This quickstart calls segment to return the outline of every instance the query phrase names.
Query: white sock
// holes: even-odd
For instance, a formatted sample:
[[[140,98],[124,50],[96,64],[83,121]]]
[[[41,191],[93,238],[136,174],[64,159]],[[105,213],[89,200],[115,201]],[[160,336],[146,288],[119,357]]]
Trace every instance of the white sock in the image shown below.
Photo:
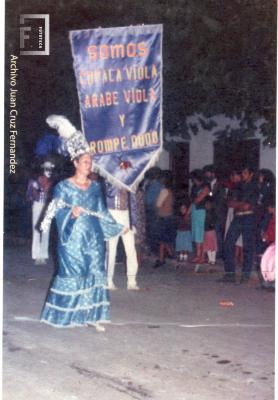
[[[215,263],[216,259],[216,251],[211,251],[211,262]]]
[[[210,262],[213,261],[212,258],[212,253],[210,249],[207,253],[208,257],[208,258]]]

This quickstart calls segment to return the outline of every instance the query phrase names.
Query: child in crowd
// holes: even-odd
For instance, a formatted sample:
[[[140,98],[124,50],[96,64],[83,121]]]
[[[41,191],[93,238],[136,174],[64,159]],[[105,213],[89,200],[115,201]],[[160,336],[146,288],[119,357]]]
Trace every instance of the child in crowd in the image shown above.
[[[217,220],[213,202],[209,199],[207,199],[205,205],[206,210],[205,227],[203,246],[203,254],[207,253],[208,259],[210,265],[215,265],[216,261],[216,253],[218,249],[217,242],[217,240],[215,228],[215,224]]]
[[[192,246],[191,231],[190,233],[191,227],[191,222],[190,215],[186,215],[188,207],[185,203],[183,203],[180,208],[180,214],[178,222],[177,234],[176,239],[176,249],[179,253],[179,257],[180,261],[187,261],[188,257],[188,252],[192,252]]]

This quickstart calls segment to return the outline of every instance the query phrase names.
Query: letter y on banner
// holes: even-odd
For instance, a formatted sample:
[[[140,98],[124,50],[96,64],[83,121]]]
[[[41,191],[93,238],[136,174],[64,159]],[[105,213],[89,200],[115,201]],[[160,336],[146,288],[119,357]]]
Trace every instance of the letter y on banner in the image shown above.
[[[162,148],[162,25],[148,25],[143,26],[71,31],[70,36],[79,100],[82,124],[82,129],[93,153],[94,169],[113,183],[134,192],[138,182],[143,178],[145,171],[154,164]]]

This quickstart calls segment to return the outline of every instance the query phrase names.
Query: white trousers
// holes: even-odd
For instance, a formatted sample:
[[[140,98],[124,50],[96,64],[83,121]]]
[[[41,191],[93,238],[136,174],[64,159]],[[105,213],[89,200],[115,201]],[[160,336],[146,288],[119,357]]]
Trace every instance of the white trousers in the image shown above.
[[[46,232],[45,233],[41,233],[36,229],[35,228],[40,217],[43,209],[46,203],[42,203],[34,201],[33,203],[32,210],[32,236],[33,234],[32,241],[32,259],[36,260],[39,259],[48,259],[49,257],[48,248],[50,229]]]
[[[131,286],[136,285],[136,276],[138,268],[137,255],[135,247],[135,243],[134,234],[130,231],[121,237],[122,238],[127,258],[127,284]],[[107,244],[106,266],[107,278],[109,286],[113,284],[113,280],[115,265],[117,245],[118,243],[119,235],[108,240]],[[117,222],[129,228],[129,214],[128,210],[114,210],[110,209],[108,210],[116,221]]]

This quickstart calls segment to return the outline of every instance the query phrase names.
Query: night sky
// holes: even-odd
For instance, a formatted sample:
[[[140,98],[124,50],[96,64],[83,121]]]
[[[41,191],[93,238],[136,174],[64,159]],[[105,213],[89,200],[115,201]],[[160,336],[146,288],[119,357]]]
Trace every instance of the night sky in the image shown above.
[[[45,135],[55,133],[45,122],[47,116],[54,113],[66,116],[76,127],[80,129],[80,115],[69,37],[69,30],[88,29],[145,24],[163,24],[163,78],[164,130],[187,138],[186,116],[201,112],[208,117],[223,112],[229,115],[239,115],[243,109],[252,116],[266,115],[275,105],[276,54],[276,13],[276,2],[252,1],[254,2],[232,0],[228,2],[203,0],[189,1],[116,1],[81,1],[70,0],[26,1],[12,0],[6,2],[6,44],[5,77],[6,87],[5,138],[9,141],[10,121],[10,88],[16,89],[16,128],[17,132],[16,149],[19,162],[30,164],[34,158],[34,148],[37,141]],[[20,14],[50,14],[50,56],[28,56],[20,55]],[[16,63],[17,69],[16,86],[11,86],[11,55],[17,56]],[[37,46],[36,40],[31,34],[30,41],[26,40],[26,51]],[[32,21],[33,33],[43,21]]]

